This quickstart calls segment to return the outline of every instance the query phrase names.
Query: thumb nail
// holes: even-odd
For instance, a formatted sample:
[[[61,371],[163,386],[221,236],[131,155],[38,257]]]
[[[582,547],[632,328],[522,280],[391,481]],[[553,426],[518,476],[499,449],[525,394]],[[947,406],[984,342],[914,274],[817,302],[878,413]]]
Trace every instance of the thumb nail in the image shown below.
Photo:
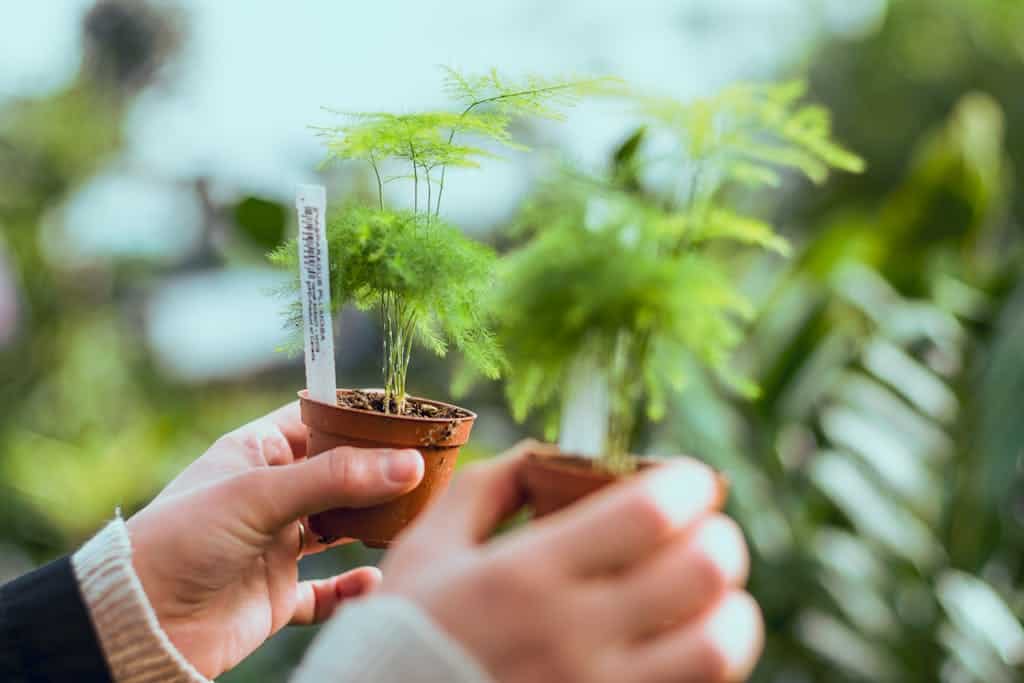
[[[419,452],[414,450],[398,450],[389,452],[384,463],[385,478],[391,483],[404,485],[422,478],[423,460]]]

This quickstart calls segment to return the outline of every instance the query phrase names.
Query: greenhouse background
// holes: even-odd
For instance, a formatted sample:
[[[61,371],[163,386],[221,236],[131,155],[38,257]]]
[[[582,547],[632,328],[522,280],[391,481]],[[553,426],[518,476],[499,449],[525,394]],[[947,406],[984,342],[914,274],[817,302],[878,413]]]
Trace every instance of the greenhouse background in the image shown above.
[[[309,126],[328,122],[330,109],[406,111],[443,106],[440,65],[521,73],[614,75],[645,91],[685,98],[707,95],[732,82],[807,78],[810,96],[833,111],[835,137],[867,160],[865,174],[836,176],[819,188],[795,181],[770,196],[754,195],[747,209],[773,221],[794,246],[792,259],[752,254],[729,265],[757,309],[735,363],[760,385],[759,397],[746,400],[696,372],[662,421],[642,428],[639,439],[651,453],[692,453],[727,472],[734,485],[729,510],[744,526],[753,554],[751,589],[764,611],[769,639],[755,681],[1015,681],[1024,674],[1024,425],[1024,274],[1020,239],[1024,207],[1024,5],[1017,0],[642,0],[335,3],[68,1],[5,6],[0,21],[0,583],[79,545],[120,507],[130,514],[221,433],[293,398],[303,382],[301,359],[276,350],[287,340],[276,290],[288,276],[269,266],[265,255],[295,233],[294,185],[322,181],[332,203],[368,194],[372,177],[347,165],[318,170],[324,152]],[[454,182],[445,208],[449,218],[500,249],[509,246],[506,229],[545,168],[561,159],[600,170],[637,124],[626,109],[597,100],[569,110],[565,121],[531,124],[516,132],[541,154],[509,154]],[[464,459],[485,458],[542,429],[541,421],[513,422],[498,383],[482,382],[460,401],[481,415]],[[339,324],[338,372],[343,384],[368,387],[377,381],[380,343],[372,319],[347,310]],[[286,630],[221,681],[286,681],[313,630]],[[418,351],[410,390],[419,395],[447,396],[455,363]],[[378,558],[378,552],[352,546],[303,561],[311,577]]]

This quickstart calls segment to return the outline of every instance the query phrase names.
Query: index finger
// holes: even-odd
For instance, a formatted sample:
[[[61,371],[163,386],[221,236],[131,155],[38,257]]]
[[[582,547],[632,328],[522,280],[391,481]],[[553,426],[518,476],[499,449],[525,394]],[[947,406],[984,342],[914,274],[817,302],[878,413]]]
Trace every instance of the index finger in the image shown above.
[[[567,570],[575,574],[594,575],[617,571],[654,551],[669,538],[686,529],[721,506],[724,501],[724,492],[718,478],[710,467],[690,458],[678,458],[592,494],[573,506],[536,521],[525,534],[531,535],[534,552],[560,559]]]
[[[307,429],[301,420],[299,402],[296,400],[277,409],[262,418],[278,429],[289,445],[293,459],[297,460],[307,456]]]

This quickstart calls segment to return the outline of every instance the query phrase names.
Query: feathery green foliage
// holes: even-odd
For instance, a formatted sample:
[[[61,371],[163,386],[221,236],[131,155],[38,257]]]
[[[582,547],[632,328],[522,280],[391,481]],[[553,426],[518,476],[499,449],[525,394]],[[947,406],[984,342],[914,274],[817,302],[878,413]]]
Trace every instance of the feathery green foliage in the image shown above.
[[[406,378],[414,339],[443,356],[452,342],[476,369],[489,377],[497,377],[504,361],[489,327],[482,296],[491,287],[494,256],[490,250],[472,241],[440,217],[447,167],[477,167],[481,159],[495,155],[483,143],[523,149],[513,141],[509,128],[516,117],[526,115],[554,117],[557,106],[570,103],[602,81],[550,81],[533,76],[520,83],[506,81],[493,70],[483,76],[468,76],[446,69],[446,89],[463,109],[402,114],[379,112],[346,115],[347,121],[340,126],[317,129],[328,151],[327,162],[354,161],[369,163],[378,185],[377,207],[347,206],[329,220],[327,230],[331,268],[332,305],[337,309],[350,302],[363,310],[378,309],[383,323],[385,410],[405,411]],[[385,208],[384,183],[399,179],[412,179],[412,211]],[[270,256],[273,262],[297,270],[297,244],[293,241]],[[296,303],[289,318],[291,325],[301,330],[301,309]]]
[[[521,420],[535,407],[549,407],[554,418],[567,398],[569,374],[576,360],[584,353],[606,369],[611,401],[604,465],[613,470],[627,470],[635,465],[627,455],[638,403],[645,402],[648,419],[661,418],[668,393],[681,389],[694,362],[712,370],[720,380],[746,396],[754,394],[757,388],[729,366],[732,352],[743,337],[742,323],[753,311],[736,286],[720,250],[726,244],[754,247],[786,255],[790,246],[766,221],[739,213],[728,201],[735,186],[775,186],[781,182],[780,169],[791,168],[820,183],[831,167],[859,172],[862,161],[830,140],[829,116],[822,107],[797,104],[804,91],[801,83],[768,86],[737,85],[709,98],[686,103],[664,98],[634,97],[646,123],[617,151],[609,178],[595,178],[573,171],[563,172],[543,188],[523,213],[519,230],[531,239],[505,259],[494,309],[501,315],[499,336],[512,368],[506,387],[516,417]],[[655,189],[645,175],[653,164],[670,164],[671,187]],[[651,136],[673,138],[676,149],[668,156],[652,151]],[[554,436],[558,420],[550,419],[548,434]]]
[[[490,249],[464,236],[458,229],[437,218],[430,219],[412,212],[350,205],[332,216],[327,226],[328,250],[331,265],[331,298],[335,309],[351,302],[362,310],[376,309],[381,312],[384,326],[384,375],[387,394],[399,409],[403,402],[412,344],[415,339],[439,355],[445,355],[450,340],[484,375],[497,378],[503,360],[479,305],[482,295],[491,284],[495,256]],[[297,272],[299,260],[296,239],[271,254],[271,261]],[[291,312],[291,323],[302,326],[301,304],[295,303]]]
[[[654,126],[673,135],[678,143],[682,159],[707,175],[699,175],[687,200],[695,200],[712,193],[725,182],[732,181],[755,187],[776,186],[780,183],[779,168],[794,169],[816,183],[824,182],[831,168],[860,173],[865,165],[860,158],[831,140],[831,116],[823,106],[799,103],[806,92],[806,83],[798,80],[777,84],[739,84],[725,89],[717,95],[687,103],[664,97],[639,97],[639,109]]]
[[[462,108],[461,112],[439,111],[405,114],[377,113],[340,114],[349,120],[340,126],[317,129],[328,150],[327,163],[344,160],[357,160],[369,163],[377,179],[379,207],[384,207],[383,184],[397,178],[411,178],[413,182],[413,202],[415,211],[439,216],[448,167],[477,167],[481,160],[495,155],[482,144],[487,142],[521,150],[526,148],[513,142],[510,127],[516,118],[526,116],[560,118],[558,107],[572,104],[584,95],[609,88],[614,81],[607,79],[555,81],[532,75],[521,81],[507,81],[494,70],[479,76],[467,75],[446,67],[445,90]],[[385,165],[389,160],[403,162],[401,168],[410,170],[411,175],[386,175]],[[475,140],[476,144],[455,141],[465,137]]]

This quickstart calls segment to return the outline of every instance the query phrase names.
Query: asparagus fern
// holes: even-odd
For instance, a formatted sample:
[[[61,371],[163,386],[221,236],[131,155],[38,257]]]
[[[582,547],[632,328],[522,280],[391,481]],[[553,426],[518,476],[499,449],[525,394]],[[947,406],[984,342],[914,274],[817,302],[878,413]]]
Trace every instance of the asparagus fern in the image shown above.
[[[631,96],[645,124],[621,146],[606,177],[592,177],[577,171],[564,171],[544,187],[523,214],[520,228],[531,239],[505,259],[495,308],[501,315],[499,335],[512,367],[506,386],[516,418],[523,419],[533,408],[549,407],[548,436],[557,433],[559,409],[574,397],[569,378],[581,355],[596,359],[606,376],[610,398],[603,462],[608,469],[622,471],[635,466],[628,453],[638,403],[643,399],[650,419],[662,417],[667,393],[680,390],[694,364],[709,368],[732,387],[749,396],[756,387],[730,367],[730,354],[743,337],[742,322],[753,310],[735,284],[721,246],[731,243],[787,254],[790,246],[766,221],[737,211],[731,199],[737,187],[775,187],[781,182],[780,169],[792,168],[813,181],[822,183],[831,167],[859,172],[863,162],[831,140],[828,113],[820,106],[799,104],[803,84],[732,87],[713,97],[686,103],[664,98]],[[670,155],[657,152],[652,137],[673,141]],[[674,181],[657,189],[651,179],[654,170]]]
[[[336,308],[351,303],[362,309],[379,311],[382,321],[385,409],[402,414],[406,409],[407,374],[414,340],[442,356],[453,343],[474,367],[490,378],[498,376],[503,362],[483,306],[483,295],[492,286],[493,252],[468,238],[440,217],[448,167],[478,167],[481,160],[495,155],[487,145],[525,149],[513,140],[510,128],[517,116],[556,117],[558,105],[568,104],[601,84],[597,81],[551,81],[534,76],[522,82],[507,81],[495,71],[479,76],[469,76],[447,69],[445,86],[459,110],[398,114],[383,112],[344,114],[341,125],[316,129],[327,149],[326,163],[357,162],[368,164],[376,181],[377,199],[375,207],[350,204],[328,219],[327,232],[331,272],[332,305]],[[395,180],[411,180],[411,209],[390,209],[385,202],[384,185]],[[297,245],[292,241],[270,256],[273,261],[293,269],[296,265]],[[296,327],[303,323],[295,308],[289,320]]]

